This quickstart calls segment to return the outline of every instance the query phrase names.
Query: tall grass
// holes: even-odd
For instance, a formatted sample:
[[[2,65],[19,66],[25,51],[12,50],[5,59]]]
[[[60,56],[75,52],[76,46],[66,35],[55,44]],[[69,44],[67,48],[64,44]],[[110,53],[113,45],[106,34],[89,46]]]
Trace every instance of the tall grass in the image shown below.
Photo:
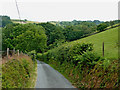
[[[2,88],[27,88],[34,87],[36,79],[36,62],[34,65],[34,63],[30,58],[30,57],[22,55],[23,56],[13,59],[11,57],[11,59],[2,65]]]

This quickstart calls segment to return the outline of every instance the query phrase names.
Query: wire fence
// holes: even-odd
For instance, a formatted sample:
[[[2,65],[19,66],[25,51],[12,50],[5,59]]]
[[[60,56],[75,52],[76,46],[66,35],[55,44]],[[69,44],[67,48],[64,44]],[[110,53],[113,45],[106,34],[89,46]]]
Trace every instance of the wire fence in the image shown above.
[[[28,55],[23,53],[18,50],[12,49],[14,50],[9,50],[9,49],[8,47],[6,51],[0,51],[0,53],[2,60],[0,60],[0,64],[1,62],[2,64],[7,62],[12,59],[16,59],[24,56],[28,56]]]

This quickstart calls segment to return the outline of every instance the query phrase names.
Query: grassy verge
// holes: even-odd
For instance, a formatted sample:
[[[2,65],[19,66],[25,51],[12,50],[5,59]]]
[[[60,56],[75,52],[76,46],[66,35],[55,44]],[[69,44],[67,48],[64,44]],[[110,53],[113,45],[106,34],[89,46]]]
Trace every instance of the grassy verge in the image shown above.
[[[2,65],[0,63],[0,90],[2,89]]]
[[[9,60],[8,62],[2,65],[2,88],[33,88],[35,86],[36,76],[37,75],[36,73],[37,69],[36,71],[37,64],[36,62],[34,63],[31,59],[30,57],[26,56],[22,56],[22,58],[18,58]]]
[[[60,66],[59,62],[52,61],[54,62],[49,63],[49,65],[61,73],[66,78],[71,82],[74,87],[79,88],[118,88],[120,85],[118,81],[118,60],[115,60],[111,61],[107,60],[103,62],[99,62],[98,65],[97,63],[93,69],[89,70],[89,68],[85,67],[81,74],[79,67],[75,67],[75,66],[68,63],[64,63],[61,65]]]
[[[28,86],[25,88],[34,88],[36,84],[37,76],[37,62],[35,60],[35,64],[33,68],[34,68],[32,73],[31,74],[31,78],[29,79]]]

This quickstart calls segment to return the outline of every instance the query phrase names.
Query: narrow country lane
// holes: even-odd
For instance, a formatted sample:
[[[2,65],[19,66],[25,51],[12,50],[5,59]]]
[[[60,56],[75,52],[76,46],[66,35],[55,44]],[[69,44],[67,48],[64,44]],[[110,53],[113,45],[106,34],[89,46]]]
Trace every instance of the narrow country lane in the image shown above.
[[[47,64],[43,62],[37,60],[37,72],[38,76],[37,74],[37,79],[35,88],[74,88],[68,80],[63,77],[65,76],[62,76],[59,72],[55,70]]]

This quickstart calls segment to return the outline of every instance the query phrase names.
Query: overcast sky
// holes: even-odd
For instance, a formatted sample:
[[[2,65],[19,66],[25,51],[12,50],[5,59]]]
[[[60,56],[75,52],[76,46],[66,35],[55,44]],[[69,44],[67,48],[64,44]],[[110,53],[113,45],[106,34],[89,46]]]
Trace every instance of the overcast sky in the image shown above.
[[[20,13],[21,18],[23,19],[27,19],[33,21],[45,22],[48,21],[64,21],[81,20],[96,20],[107,21],[114,20],[118,19],[118,1],[120,0],[17,0]],[[0,15],[7,15],[9,16],[13,19],[19,19],[16,6],[15,1],[16,0],[1,0],[0,3]]]

